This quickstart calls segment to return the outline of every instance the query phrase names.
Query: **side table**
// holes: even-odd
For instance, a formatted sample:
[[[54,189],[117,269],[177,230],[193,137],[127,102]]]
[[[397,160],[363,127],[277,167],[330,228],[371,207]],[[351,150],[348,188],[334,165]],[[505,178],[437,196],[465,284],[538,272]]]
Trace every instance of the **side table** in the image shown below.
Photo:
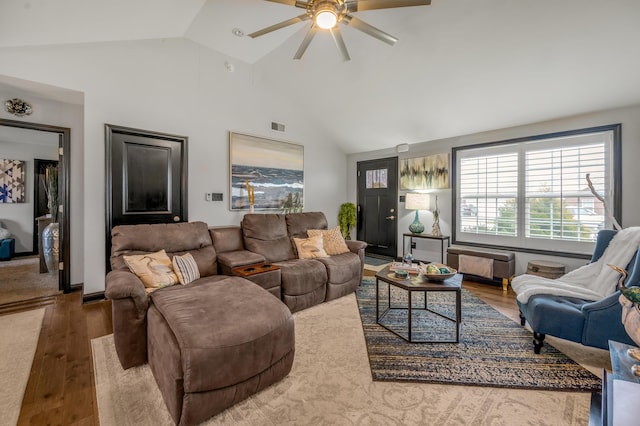
[[[627,350],[633,346],[609,340],[609,349],[612,367],[612,373],[603,370],[602,395],[600,399],[592,395],[589,425],[605,425],[609,426],[618,425],[637,424],[636,419],[632,419],[630,423],[623,419],[625,412],[618,412],[618,418],[614,410],[614,400],[616,396],[614,392],[614,381],[624,382],[628,382],[632,384],[640,385],[640,377],[634,376],[631,370],[632,365],[640,363],[635,361],[627,355]],[[636,402],[640,402],[640,395],[633,394],[632,398]],[[629,396],[629,394],[623,396]]]
[[[264,263],[259,263],[232,268],[232,275],[242,277],[257,284],[272,294],[280,300],[281,298],[281,269],[276,265],[262,262]]]
[[[409,237],[410,244],[409,245],[409,253],[413,254],[413,238],[423,239],[436,240],[440,241],[440,250],[441,256],[440,263],[444,264],[445,240],[447,244],[447,248],[450,247],[450,237],[445,235],[439,236],[435,236],[428,234],[423,234],[403,233],[403,260],[405,256],[405,241],[406,237]]]

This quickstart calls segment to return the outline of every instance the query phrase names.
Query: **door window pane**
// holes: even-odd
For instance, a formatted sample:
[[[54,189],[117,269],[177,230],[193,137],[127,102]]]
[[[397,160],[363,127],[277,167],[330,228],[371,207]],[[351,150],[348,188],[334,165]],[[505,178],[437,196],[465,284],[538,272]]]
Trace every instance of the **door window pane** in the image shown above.
[[[387,183],[388,170],[386,169],[368,170],[366,172],[366,188],[368,189],[383,188],[387,188],[388,182]]]

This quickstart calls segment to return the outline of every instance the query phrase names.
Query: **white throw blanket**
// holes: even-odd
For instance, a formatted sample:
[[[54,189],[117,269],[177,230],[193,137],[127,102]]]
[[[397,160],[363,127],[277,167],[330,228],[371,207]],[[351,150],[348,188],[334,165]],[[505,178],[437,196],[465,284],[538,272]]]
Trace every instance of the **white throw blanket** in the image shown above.
[[[630,227],[617,232],[605,250],[602,256],[595,262],[588,264],[568,273],[557,279],[548,279],[533,275],[526,274],[515,277],[512,281],[512,287],[517,295],[517,300],[521,303],[527,303],[530,297],[537,294],[546,294],[573,297],[594,301],[600,300],[616,291],[616,286],[620,275],[606,265],[610,264],[625,268],[636,253],[640,245],[640,227]]]

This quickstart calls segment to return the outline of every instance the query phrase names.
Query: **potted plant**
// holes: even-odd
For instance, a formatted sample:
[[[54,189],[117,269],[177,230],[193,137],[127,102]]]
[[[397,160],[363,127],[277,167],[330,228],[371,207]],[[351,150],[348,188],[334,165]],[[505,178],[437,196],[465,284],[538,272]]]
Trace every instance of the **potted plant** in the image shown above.
[[[339,211],[338,216],[338,220],[341,232],[345,239],[349,240],[351,228],[356,225],[356,207],[354,203],[347,202],[342,204]]]

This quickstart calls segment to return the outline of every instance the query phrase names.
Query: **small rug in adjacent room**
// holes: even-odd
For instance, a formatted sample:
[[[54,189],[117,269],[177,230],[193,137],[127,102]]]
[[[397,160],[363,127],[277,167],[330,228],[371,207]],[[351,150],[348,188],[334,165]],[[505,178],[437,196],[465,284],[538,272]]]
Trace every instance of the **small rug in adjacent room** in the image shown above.
[[[0,369],[0,419],[0,426],[17,424],[37,345],[44,315],[45,308],[0,316]]]
[[[466,290],[462,289],[462,318],[459,343],[410,343],[376,323],[375,278],[366,278],[357,291],[357,295],[373,379],[379,381],[410,381],[431,383],[548,390],[579,391],[600,390],[601,380],[546,342],[539,356],[533,352],[532,333],[506,317]],[[421,316],[421,312],[413,309],[413,334],[432,333],[439,327],[452,326],[445,321],[434,321]],[[452,297],[454,293],[429,293],[429,305],[453,318],[454,303],[451,299],[446,303],[443,297]],[[407,292],[394,288],[391,293],[398,306]],[[406,315],[397,318],[394,328],[406,328]],[[414,293],[414,307],[422,301],[422,293]],[[383,288],[386,294],[386,282]]]

